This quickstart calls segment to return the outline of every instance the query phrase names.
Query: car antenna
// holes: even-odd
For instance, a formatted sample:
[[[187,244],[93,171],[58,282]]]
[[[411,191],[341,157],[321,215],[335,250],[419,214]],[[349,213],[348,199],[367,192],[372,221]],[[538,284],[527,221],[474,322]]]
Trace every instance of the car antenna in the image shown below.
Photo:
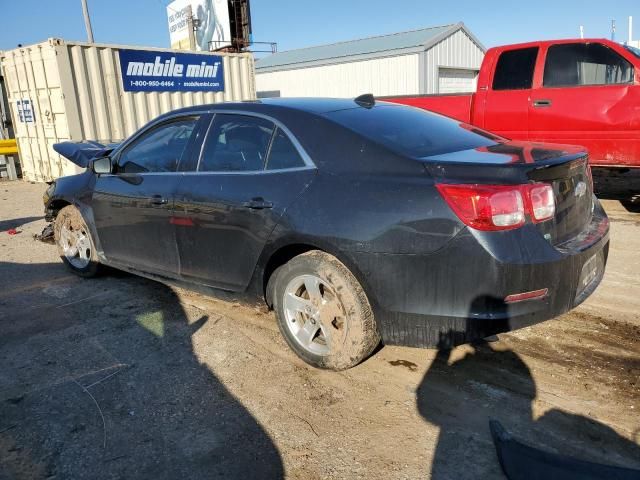
[[[369,93],[367,94],[363,94],[355,98],[355,103],[362,107],[367,108],[371,108],[376,105],[375,104],[375,99],[373,95],[374,94]]]

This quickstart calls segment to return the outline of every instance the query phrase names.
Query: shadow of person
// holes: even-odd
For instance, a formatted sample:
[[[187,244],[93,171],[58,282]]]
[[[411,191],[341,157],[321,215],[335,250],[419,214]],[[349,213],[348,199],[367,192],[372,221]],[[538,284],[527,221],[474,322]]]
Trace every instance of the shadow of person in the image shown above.
[[[10,335],[0,335],[0,359],[3,363],[0,379],[0,450],[0,478],[139,478],[160,479],[191,478],[283,478],[284,470],[278,449],[262,426],[206,365],[200,361],[194,347],[195,338],[210,353],[233,357],[238,352],[218,352],[230,346],[223,343],[215,324],[220,319],[192,307],[183,307],[172,289],[162,284],[132,276],[103,276],[89,281],[67,277],[61,264],[24,265],[0,262],[0,272],[24,272],[33,288],[23,285],[14,295],[8,286],[1,291],[0,331],[10,331]],[[37,308],[29,308],[28,302],[36,304]]]
[[[519,355],[499,343],[480,342],[474,345],[464,345],[454,349],[440,348],[417,390],[417,409],[426,420],[440,429],[430,470],[432,480],[455,479],[504,478],[496,453],[489,427],[489,419],[498,420],[514,437],[538,449],[589,461],[636,468],[640,466],[640,448],[634,443],[622,437],[611,428],[584,416],[554,408],[548,410],[539,418],[534,415],[533,402],[537,395],[536,385],[529,369]],[[443,332],[440,343],[448,345],[452,334],[459,339],[466,332]],[[480,298],[478,304],[498,304],[494,298]],[[521,469],[531,469],[533,465],[522,465]]]

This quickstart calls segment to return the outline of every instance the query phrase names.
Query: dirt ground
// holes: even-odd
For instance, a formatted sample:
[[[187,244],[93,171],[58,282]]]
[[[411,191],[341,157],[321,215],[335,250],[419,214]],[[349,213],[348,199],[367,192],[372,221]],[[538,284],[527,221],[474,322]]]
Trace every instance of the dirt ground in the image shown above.
[[[386,346],[358,367],[339,373],[314,370],[296,358],[280,336],[273,315],[262,308],[246,306],[231,298],[206,297],[115,271],[97,279],[83,280],[65,271],[54,246],[35,241],[31,235],[42,231],[42,185],[0,182],[0,479],[21,478],[286,478],[311,480],[325,478],[418,479],[502,478],[488,428],[488,418],[497,418],[513,436],[539,448],[597,462],[640,468],[640,214],[627,213],[617,202],[604,202],[612,221],[609,264],[603,284],[585,304],[565,316],[501,337],[498,341],[481,347],[462,346],[450,353]],[[5,230],[16,227],[22,232],[11,237]]]

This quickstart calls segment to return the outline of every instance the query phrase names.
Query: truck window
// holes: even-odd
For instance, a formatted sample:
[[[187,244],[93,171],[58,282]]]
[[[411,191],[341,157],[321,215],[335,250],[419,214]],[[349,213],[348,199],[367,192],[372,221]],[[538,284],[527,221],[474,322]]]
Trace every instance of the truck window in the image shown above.
[[[528,48],[505,51],[499,57],[495,71],[493,82],[492,90],[516,90],[529,89],[532,87],[533,75],[538,51],[538,47],[532,47]]]
[[[611,49],[602,44],[596,43],[578,43],[576,44],[563,44],[550,46],[548,51],[545,66],[543,83],[545,87],[560,87],[590,85],[601,85],[630,83],[633,79],[633,67],[627,60]]]

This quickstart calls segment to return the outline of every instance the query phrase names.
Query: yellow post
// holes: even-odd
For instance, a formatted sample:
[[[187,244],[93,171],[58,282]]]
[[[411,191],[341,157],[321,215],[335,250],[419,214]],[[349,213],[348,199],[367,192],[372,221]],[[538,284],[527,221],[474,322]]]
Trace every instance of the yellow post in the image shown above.
[[[11,139],[7,140],[0,140],[0,155],[11,155],[18,154],[18,149],[17,144],[15,139]]]

